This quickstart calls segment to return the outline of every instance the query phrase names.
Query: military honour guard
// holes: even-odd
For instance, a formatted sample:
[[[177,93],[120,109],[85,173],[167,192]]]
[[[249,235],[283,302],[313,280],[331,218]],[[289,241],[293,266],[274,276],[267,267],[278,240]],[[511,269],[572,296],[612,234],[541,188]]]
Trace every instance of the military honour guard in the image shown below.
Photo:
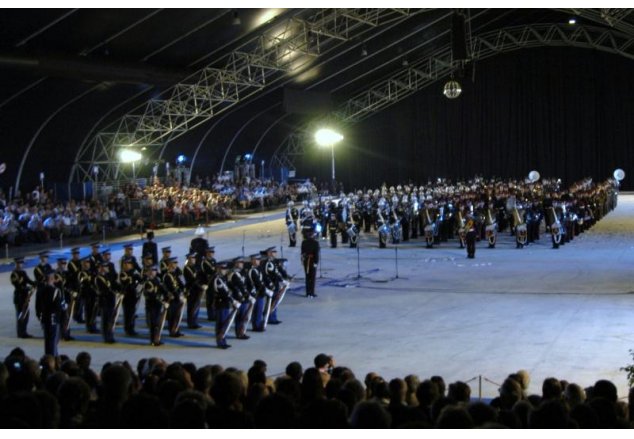
[[[33,338],[27,331],[30,313],[29,307],[31,298],[36,290],[37,284],[31,279],[23,268],[24,262],[24,258],[19,257],[14,259],[15,267],[11,274],[11,282],[14,288],[13,302],[15,307],[16,314],[17,338]]]

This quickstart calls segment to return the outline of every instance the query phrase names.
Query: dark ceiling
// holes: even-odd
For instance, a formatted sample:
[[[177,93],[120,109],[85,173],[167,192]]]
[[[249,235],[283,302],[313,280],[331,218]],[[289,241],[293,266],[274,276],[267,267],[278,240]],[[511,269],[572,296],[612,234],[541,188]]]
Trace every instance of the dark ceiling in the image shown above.
[[[22,185],[33,185],[40,171],[46,171],[49,181],[67,182],[80,145],[97,132],[202,67],[215,65],[227,55],[250,39],[293,17],[303,17],[312,11],[301,9],[3,9],[0,13],[0,96],[1,162],[6,162],[7,170],[0,178],[0,186],[7,188],[13,185],[24,158]],[[278,81],[231,108],[213,131],[208,131],[218,120],[213,118],[171,143],[163,158],[170,160],[179,153],[191,154],[204,138],[198,163],[200,173],[217,172],[220,157],[236,133],[240,133],[233,148],[235,152],[248,151],[263,131],[284,114],[282,102],[284,87],[330,93],[335,104],[342,102],[402,65],[403,60],[419,58],[450,42],[451,9],[420,10],[395,24],[389,23],[373,28],[337,45],[334,50],[326,50],[304,71]],[[545,9],[472,9],[464,12],[470,17],[472,34],[523,24],[567,22],[572,11]],[[258,152],[267,160],[284,137],[306,117],[291,114],[272,130]],[[610,27],[610,23],[595,10],[579,17],[577,22]],[[627,30],[634,15],[621,14],[618,26]],[[258,115],[247,129],[240,130],[253,115]]]

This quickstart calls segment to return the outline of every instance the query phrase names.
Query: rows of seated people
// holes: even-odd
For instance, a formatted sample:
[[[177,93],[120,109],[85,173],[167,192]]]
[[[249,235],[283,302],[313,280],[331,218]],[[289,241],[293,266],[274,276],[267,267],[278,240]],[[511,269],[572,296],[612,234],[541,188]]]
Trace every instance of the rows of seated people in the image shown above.
[[[275,207],[296,196],[302,185],[280,184],[272,181],[249,180],[239,184],[229,181],[215,180],[209,189],[198,187],[181,187],[176,181],[166,185],[156,181],[154,185],[143,187],[132,184],[122,186],[119,191],[111,193],[104,202],[97,200],[72,200],[65,202],[55,200],[52,192],[47,192],[37,188],[22,195],[18,193],[11,200],[0,188],[0,245],[8,244],[12,246],[30,243],[44,243],[53,240],[102,234],[104,228],[108,231],[118,230],[131,231],[137,226],[142,230],[151,224],[172,223],[177,226],[195,225],[204,222],[227,219],[234,210],[262,207]]]
[[[143,358],[135,365],[125,362],[105,363],[98,373],[91,366],[91,355],[83,351],[74,358],[45,356],[38,361],[29,358],[17,347],[0,364],[0,428],[346,428],[629,428],[634,391],[629,393],[630,404],[618,399],[616,386],[608,380],[599,380],[587,388],[555,378],[547,378],[542,382],[541,394],[528,394],[529,375],[525,370],[509,375],[500,387],[498,397],[486,402],[474,398],[469,384],[459,381],[446,385],[442,377],[436,376],[421,380],[414,374],[401,378],[386,379],[375,373],[367,373],[362,382],[349,367],[336,365],[332,356],[318,354],[308,369],[295,361],[288,364],[284,373],[272,378],[264,361],[257,360],[245,370],[213,364],[198,367],[192,362],[167,362],[159,358]]]

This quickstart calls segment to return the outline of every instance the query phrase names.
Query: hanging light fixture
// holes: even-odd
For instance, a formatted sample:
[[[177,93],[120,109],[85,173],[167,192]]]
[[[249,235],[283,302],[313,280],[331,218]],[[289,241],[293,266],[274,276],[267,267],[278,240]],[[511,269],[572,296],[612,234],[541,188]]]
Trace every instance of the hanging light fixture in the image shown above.
[[[444,84],[443,94],[449,99],[454,99],[459,97],[462,91],[461,86],[459,82],[453,79],[453,77],[448,81]]]
[[[362,57],[364,57],[368,55],[368,53],[365,43],[362,47],[361,54]]]

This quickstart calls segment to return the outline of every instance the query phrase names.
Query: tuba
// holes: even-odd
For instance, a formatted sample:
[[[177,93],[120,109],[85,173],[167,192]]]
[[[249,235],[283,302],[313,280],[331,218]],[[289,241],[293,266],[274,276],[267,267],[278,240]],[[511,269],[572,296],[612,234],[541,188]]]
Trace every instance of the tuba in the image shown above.
[[[486,221],[485,232],[487,240],[489,244],[489,248],[494,248],[496,243],[497,229],[497,224],[495,219],[492,213],[490,208],[486,208]]]
[[[554,207],[549,207],[546,211],[547,226],[549,227],[551,235],[554,249],[555,247],[556,249],[561,242],[563,232],[561,224],[558,218]]]
[[[527,241],[527,226],[524,222],[518,211],[517,207],[514,207],[512,212],[514,221],[515,229],[516,241],[519,247],[525,245]]]

